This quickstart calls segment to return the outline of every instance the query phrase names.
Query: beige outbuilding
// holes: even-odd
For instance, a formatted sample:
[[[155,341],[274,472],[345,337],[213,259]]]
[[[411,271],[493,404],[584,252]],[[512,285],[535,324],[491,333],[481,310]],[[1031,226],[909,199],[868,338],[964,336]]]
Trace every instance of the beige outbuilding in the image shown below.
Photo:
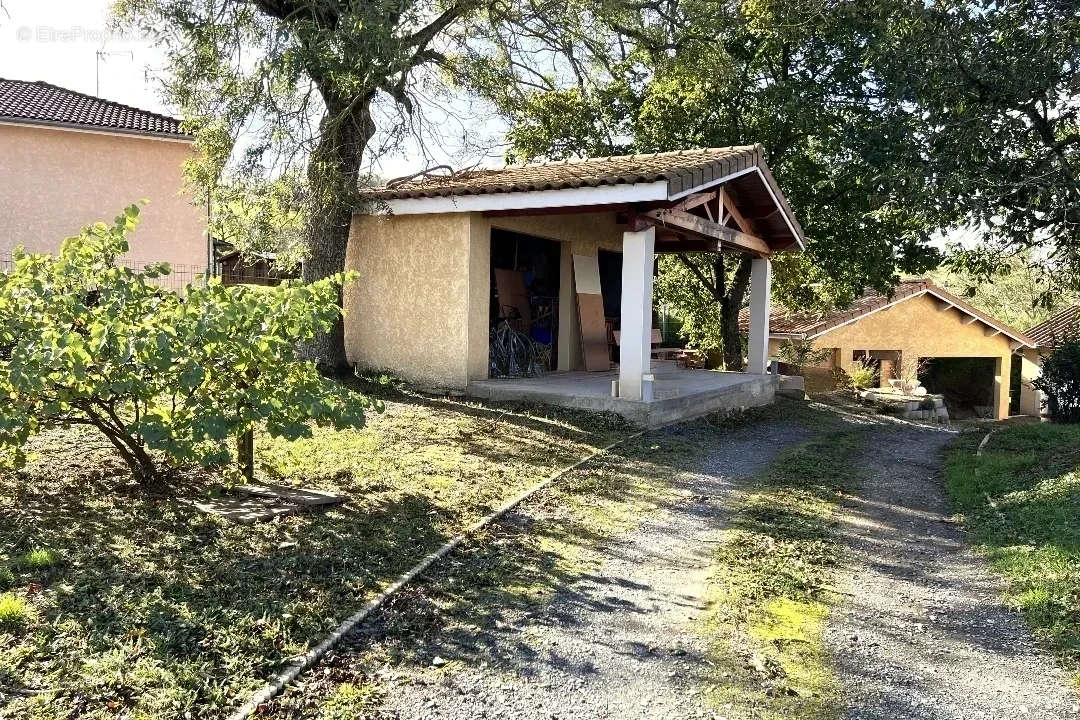
[[[172,265],[179,281],[205,269],[208,255],[205,215],[183,191],[183,165],[193,154],[193,138],[181,131],[180,120],[44,83],[0,79],[0,230],[0,262],[9,261],[14,247],[21,246],[32,252],[56,252],[63,239],[76,233],[84,226],[100,220],[111,221],[125,205],[148,199],[127,260],[134,264],[165,260]]]
[[[779,381],[766,373],[771,258],[775,252],[802,249],[802,232],[766,165],[759,145],[536,164],[407,179],[367,193],[373,211],[354,215],[346,266],[359,272],[359,280],[345,291],[346,345],[349,360],[362,367],[388,370],[412,382],[492,398],[523,398],[619,412],[649,425],[718,408],[769,402]],[[750,368],[747,374],[691,370],[654,357],[652,281],[657,253],[718,251],[752,256]],[[493,349],[499,329],[512,324],[541,350],[542,378],[523,373],[495,381]]]
[[[1008,418],[1013,361],[1021,358],[1021,351],[1034,349],[1034,344],[1029,337],[982,312],[927,279],[911,279],[898,284],[890,296],[870,292],[844,310],[824,314],[794,313],[776,308],[770,321],[770,357],[779,357],[781,344],[788,340],[807,340],[817,349],[831,351],[819,370],[848,370],[860,357],[877,365],[881,384],[885,385],[907,364],[936,360],[969,358],[984,360],[988,404],[995,418]]]

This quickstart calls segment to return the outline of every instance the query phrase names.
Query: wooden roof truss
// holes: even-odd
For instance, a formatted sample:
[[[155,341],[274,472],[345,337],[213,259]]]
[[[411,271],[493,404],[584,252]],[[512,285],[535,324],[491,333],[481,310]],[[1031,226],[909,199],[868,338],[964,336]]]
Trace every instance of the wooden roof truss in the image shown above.
[[[733,252],[749,254],[758,257],[769,257],[772,252],[769,246],[757,233],[754,220],[746,217],[739,210],[731,190],[721,187],[715,190],[690,195],[670,207],[657,208],[634,214],[627,223],[636,228],[655,227],[657,231],[655,253],[712,252]]]

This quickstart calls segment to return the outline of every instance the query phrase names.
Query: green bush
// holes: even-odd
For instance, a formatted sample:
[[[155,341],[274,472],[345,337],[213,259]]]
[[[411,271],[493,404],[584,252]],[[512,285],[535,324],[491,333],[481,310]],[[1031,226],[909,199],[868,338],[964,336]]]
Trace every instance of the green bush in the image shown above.
[[[27,625],[33,618],[35,614],[34,609],[26,599],[18,596],[11,592],[0,593],[0,628],[12,629]]]
[[[17,565],[21,568],[33,570],[41,570],[53,567],[59,563],[61,558],[59,554],[51,550],[38,548],[31,551],[20,557],[17,561]]]
[[[860,390],[869,388],[875,385],[877,374],[877,370],[869,360],[860,358],[855,360],[846,372],[853,387]]]
[[[1066,422],[1080,422],[1080,337],[1066,340],[1044,359],[1040,377],[1032,381],[1032,385],[1045,395],[1049,413],[1052,418]]]
[[[5,590],[11,588],[15,583],[13,572],[7,565],[0,565],[0,590]]]
[[[215,281],[187,288],[185,297],[161,289],[153,281],[169,272],[167,264],[151,264],[139,273],[115,263],[129,248],[128,235],[137,225],[139,208],[131,206],[110,226],[100,222],[64,241],[58,256],[14,252],[14,268],[0,277],[0,461],[15,467],[25,462],[23,447],[30,436],[50,427],[84,423],[98,429],[115,447],[140,482],[156,478],[160,468],[151,451],[160,451],[170,463],[222,464],[231,458],[231,439],[263,424],[272,435],[291,438],[310,435],[310,421],[338,426],[361,424],[365,408],[381,406],[320,376],[313,363],[297,361],[296,344],[330,328],[340,317],[339,294],[348,277],[341,275],[308,284],[287,282],[276,288],[225,287]]]
[[[832,348],[815,348],[813,342],[805,339],[788,339],[781,343],[778,349],[778,356],[782,362],[793,367],[796,373],[801,375],[807,366],[815,366],[832,356],[833,352]]]

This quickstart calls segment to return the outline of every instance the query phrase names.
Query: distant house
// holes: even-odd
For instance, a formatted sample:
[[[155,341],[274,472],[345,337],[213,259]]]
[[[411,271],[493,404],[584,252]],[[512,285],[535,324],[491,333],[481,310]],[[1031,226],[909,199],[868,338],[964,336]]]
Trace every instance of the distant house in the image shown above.
[[[777,357],[784,340],[809,340],[815,348],[830,350],[829,356],[816,370],[820,375],[848,369],[860,358],[878,366],[880,383],[884,386],[907,363],[920,362],[926,387],[971,408],[985,408],[998,420],[1009,416],[1011,395],[1020,396],[1019,372],[1014,379],[1013,360],[1022,351],[1034,349],[1035,344],[1029,337],[977,309],[927,279],[913,279],[899,283],[891,296],[869,292],[844,309],[822,314],[790,312],[776,307],[770,320],[769,357]],[[748,326],[748,317],[744,315],[744,326]]]
[[[111,221],[123,207],[144,198],[148,200],[128,258],[131,262],[168,261],[180,277],[204,270],[208,257],[205,216],[183,193],[182,165],[193,153],[193,137],[182,132],[176,119],[45,83],[0,79],[0,228],[0,264],[10,260],[11,250],[21,245],[34,252],[56,252],[63,239],[76,233],[85,225],[100,220]]]

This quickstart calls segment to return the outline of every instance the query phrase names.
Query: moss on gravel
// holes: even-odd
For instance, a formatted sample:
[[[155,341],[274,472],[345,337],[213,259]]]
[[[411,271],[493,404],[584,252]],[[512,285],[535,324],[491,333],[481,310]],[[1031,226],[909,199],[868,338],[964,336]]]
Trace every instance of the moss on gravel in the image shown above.
[[[829,718],[837,715],[839,687],[822,640],[828,609],[837,596],[830,585],[843,549],[836,532],[835,514],[845,488],[850,487],[852,462],[861,450],[860,430],[827,412],[791,402],[770,411],[803,424],[815,437],[782,453],[742,494],[716,556],[708,599],[711,606],[701,625],[710,643],[710,659],[715,669],[710,699],[725,716],[764,718]]]

